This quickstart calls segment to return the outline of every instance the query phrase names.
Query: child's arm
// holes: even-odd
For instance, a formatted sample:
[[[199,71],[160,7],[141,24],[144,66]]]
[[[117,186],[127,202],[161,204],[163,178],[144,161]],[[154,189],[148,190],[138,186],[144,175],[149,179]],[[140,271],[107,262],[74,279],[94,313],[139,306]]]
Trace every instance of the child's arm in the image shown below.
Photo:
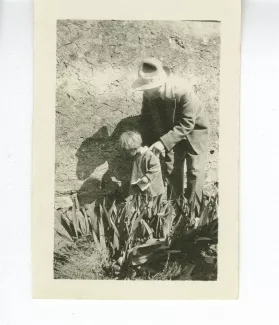
[[[160,162],[158,158],[156,157],[154,153],[150,152],[150,154],[146,155],[145,159],[144,160],[145,164],[145,168],[146,172],[144,176],[136,181],[137,182],[132,183],[132,185],[138,185],[142,191],[146,190],[148,188],[155,177],[161,170]]]
[[[146,183],[153,181],[153,180],[157,174],[158,173],[161,171],[161,168],[159,159],[151,152],[150,151],[150,156],[149,154],[146,158],[146,168],[147,172],[146,173],[142,179],[143,182]]]

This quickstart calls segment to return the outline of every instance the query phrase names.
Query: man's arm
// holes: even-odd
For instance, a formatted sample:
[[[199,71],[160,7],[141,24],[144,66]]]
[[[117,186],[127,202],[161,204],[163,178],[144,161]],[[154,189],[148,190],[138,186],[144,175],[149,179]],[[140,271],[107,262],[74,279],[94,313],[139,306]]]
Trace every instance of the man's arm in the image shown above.
[[[195,119],[196,105],[198,105],[198,101],[191,92],[184,92],[180,98],[181,112],[180,111],[181,116],[179,117],[178,124],[173,127],[174,128],[160,138],[161,141],[164,145],[169,152],[176,144],[185,139],[187,135],[194,129],[195,123]]]

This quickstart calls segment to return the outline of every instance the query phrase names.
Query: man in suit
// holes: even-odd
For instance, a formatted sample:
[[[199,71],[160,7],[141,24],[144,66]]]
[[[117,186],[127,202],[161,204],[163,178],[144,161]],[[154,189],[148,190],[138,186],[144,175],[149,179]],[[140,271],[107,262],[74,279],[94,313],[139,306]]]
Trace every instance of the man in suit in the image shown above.
[[[205,179],[205,165],[207,153],[209,134],[209,123],[205,109],[199,100],[189,87],[185,81],[177,78],[171,74],[170,69],[162,65],[161,61],[154,58],[147,58],[142,62],[138,72],[138,79],[133,82],[132,88],[143,92],[142,118],[143,136],[145,144],[150,146],[154,153],[163,158],[165,171],[169,185],[168,190],[168,196],[171,198],[179,197],[183,193],[189,201],[193,202],[196,194],[200,200]],[[187,169],[186,173],[187,181],[187,185],[186,192],[184,193],[185,175],[185,160]]]

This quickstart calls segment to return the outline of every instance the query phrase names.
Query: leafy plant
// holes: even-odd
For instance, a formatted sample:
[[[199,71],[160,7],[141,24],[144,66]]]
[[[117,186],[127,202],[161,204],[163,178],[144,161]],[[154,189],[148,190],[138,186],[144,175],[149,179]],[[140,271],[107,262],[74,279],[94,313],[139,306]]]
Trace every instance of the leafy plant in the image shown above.
[[[183,197],[173,201],[166,201],[160,196],[153,199],[142,195],[129,197],[124,203],[118,204],[114,202],[110,203],[105,199],[101,202],[95,202],[81,209],[76,194],[72,195],[73,205],[72,209],[66,210],[56,210],[56,216],[65,230],[67,235],[58,233],[74,243],[81,238],[87,238],[99,250],[107,251],[110,257],[113,273],[121,278],[130,277],[131,270],[137,273],[143,265],[162,273],[162,268],[167,275],[165,268],[166,264],[173,266],[175,262],[179,264],[175,272],[171,271],[168,277],[176,277],[178,273],[185,275],[185,270],[190,264],[195,266],[195,259],[202,256],[214,244],[218,243],[218,220],[217,216],[218,204],[218,196],[207,198],[203,196],[202,201],[191,204]],[[211,263],[215,259],[206,257]]]

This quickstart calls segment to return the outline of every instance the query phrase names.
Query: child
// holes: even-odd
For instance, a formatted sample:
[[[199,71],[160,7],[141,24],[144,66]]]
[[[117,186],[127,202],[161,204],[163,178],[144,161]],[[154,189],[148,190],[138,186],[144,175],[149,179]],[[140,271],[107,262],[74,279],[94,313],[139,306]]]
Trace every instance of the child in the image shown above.
[[[141,136],[138,132],[134,131],[128,131],[123,133],[120,137],[120,146],[133,160],[130,185],[130,195],[134,195],[140,193],[147,193],[149,196],[154,197],[164,193],[164,185],[163,183],[161,168],[159,159],[155,155],[148,147],[142,147],[142,140]]]

